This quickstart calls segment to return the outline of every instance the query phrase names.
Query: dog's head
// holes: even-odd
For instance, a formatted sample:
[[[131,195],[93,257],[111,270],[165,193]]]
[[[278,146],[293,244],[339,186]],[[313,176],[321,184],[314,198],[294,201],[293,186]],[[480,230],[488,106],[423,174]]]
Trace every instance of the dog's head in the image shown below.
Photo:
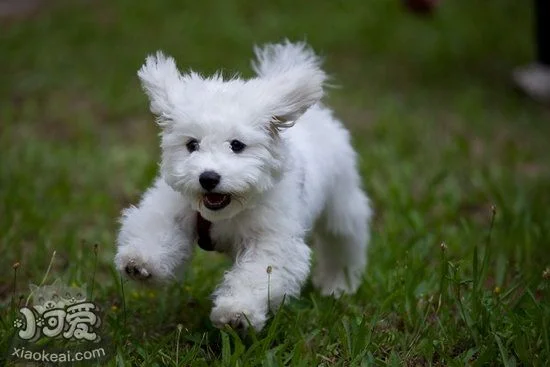
[[[145,91],[150,99],[150,107],[162,129],[162,175],[168,184],[190,200],[194,210],[199,211],[204,218],[213,221],[230,218],[250,205],[261,195],[273,187],[284,168],[285,144],[280,135],[282,129],[292,126],[305,111],[321,99],[326,76],[319,66],[319,60],[305,44],[286,43],[268,46],[255,50],[258,60],[252,64],[258,76],[248,80],[236,78],[225,80],[218,74],[211,77],[203,77],[193,71],[183,74],[179,72],[173,59],[160,53],[149,57],[138,73]]]

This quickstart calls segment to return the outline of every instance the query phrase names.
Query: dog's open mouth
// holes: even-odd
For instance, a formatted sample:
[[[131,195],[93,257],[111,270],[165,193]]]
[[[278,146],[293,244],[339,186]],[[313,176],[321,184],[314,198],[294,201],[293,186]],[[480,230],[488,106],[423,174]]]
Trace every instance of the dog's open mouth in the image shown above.
[[[228,194],[212,193],[208,193],[203,195],[203,202],[206,208],[213,210],[219,210],[224,208],[229,205],[231,201],[231,196]]]

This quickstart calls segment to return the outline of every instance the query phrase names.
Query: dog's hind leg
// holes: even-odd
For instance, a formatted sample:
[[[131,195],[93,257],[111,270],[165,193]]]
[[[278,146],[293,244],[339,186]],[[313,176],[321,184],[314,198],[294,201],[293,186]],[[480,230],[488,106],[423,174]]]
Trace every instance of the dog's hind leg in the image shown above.
[[[323,217],[319,221],[315,229],[313,238],[316,255],[316,262],[312,279],[314,285],[324,295],[333,295],[337,297],[344,293],[355,293],[360,284],[367,260],[366,253],[369,237],[369,224],[371,213],[368,198],[358,184],[344,190],[341,186],[329,197]],[[349,180],[358,182],[359,178],[355,180]]]

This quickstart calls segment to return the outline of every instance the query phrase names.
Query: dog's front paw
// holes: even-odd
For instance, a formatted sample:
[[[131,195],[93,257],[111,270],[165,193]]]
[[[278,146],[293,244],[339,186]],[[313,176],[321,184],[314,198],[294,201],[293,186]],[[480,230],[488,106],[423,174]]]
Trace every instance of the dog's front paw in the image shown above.
[[[154,264],[149,261],[147,261],[143,255],[137,251],[129,248],[120,249],[115,258],[115,263],[117,268],[120,273],[125,275],[134,280],[140,281],[159,280],[153,278],[158,278],[158,272]]]
[[[313,274],[312,280],[313,284],[320,292],[324,296],[331,296],[338,298],[345,294],[354,294],[359,286],[361,280],[361,276],[359,272],[357,272],[350,274],[344,270],[337,271],[333,270],[322,272],[318,271]]]
[[[144,264],[134,259],[130,259],[126,265],[124,266],[124,270],[126,274],[130,277],[135,280],[146,280],[152,277],[151,271],[147,270],[147,265]]]
[[[266,319],[266,306],[259,302],[257,305],[251,304],[247,305],[236,297],[218,297],[215,301],[215,305],[211,312],[210,318],[214,326],[218,328],[223,328],[226,324],[236,330],[243,331],[250,327],[254,328],[256,331],[260,331],[264,326]]]

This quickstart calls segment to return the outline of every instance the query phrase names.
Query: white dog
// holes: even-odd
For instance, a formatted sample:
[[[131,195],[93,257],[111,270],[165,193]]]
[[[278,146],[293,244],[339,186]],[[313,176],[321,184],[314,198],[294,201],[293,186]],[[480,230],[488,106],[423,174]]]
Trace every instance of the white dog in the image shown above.
[[[118,270],[137,280],[149,282],[175,279],[183,265],[190,259],[196,243],[202,248],[226,253],[234,259],[234,266],[225,273],[223,283],[215,290],[211,320],[215,326],[252,327],[259,331],[265,323],[269,309],[278,307],[285,298],[297,296],[309,273],[312,254],[304,238],[311,231],[316,258],[312,282],[324,296],[355,292],[360,283],[365,266],[371,212],[356,166],[356,155],[350,143],[349,133],[327,108],[320,104],[326,75],[320,68],[320,61],[306,44],[286,42],[255,49],[257,60],[252,63],[257,77],[245,81],[236,77],[225,81],[220,74],[205,78],[193,72],[180,74],[173,59],[160,53],[148,58],[138,74],[162,131],[162,154],[161,175],[143,197],[138,207],[127,208],[123,214],[115,262]]]

